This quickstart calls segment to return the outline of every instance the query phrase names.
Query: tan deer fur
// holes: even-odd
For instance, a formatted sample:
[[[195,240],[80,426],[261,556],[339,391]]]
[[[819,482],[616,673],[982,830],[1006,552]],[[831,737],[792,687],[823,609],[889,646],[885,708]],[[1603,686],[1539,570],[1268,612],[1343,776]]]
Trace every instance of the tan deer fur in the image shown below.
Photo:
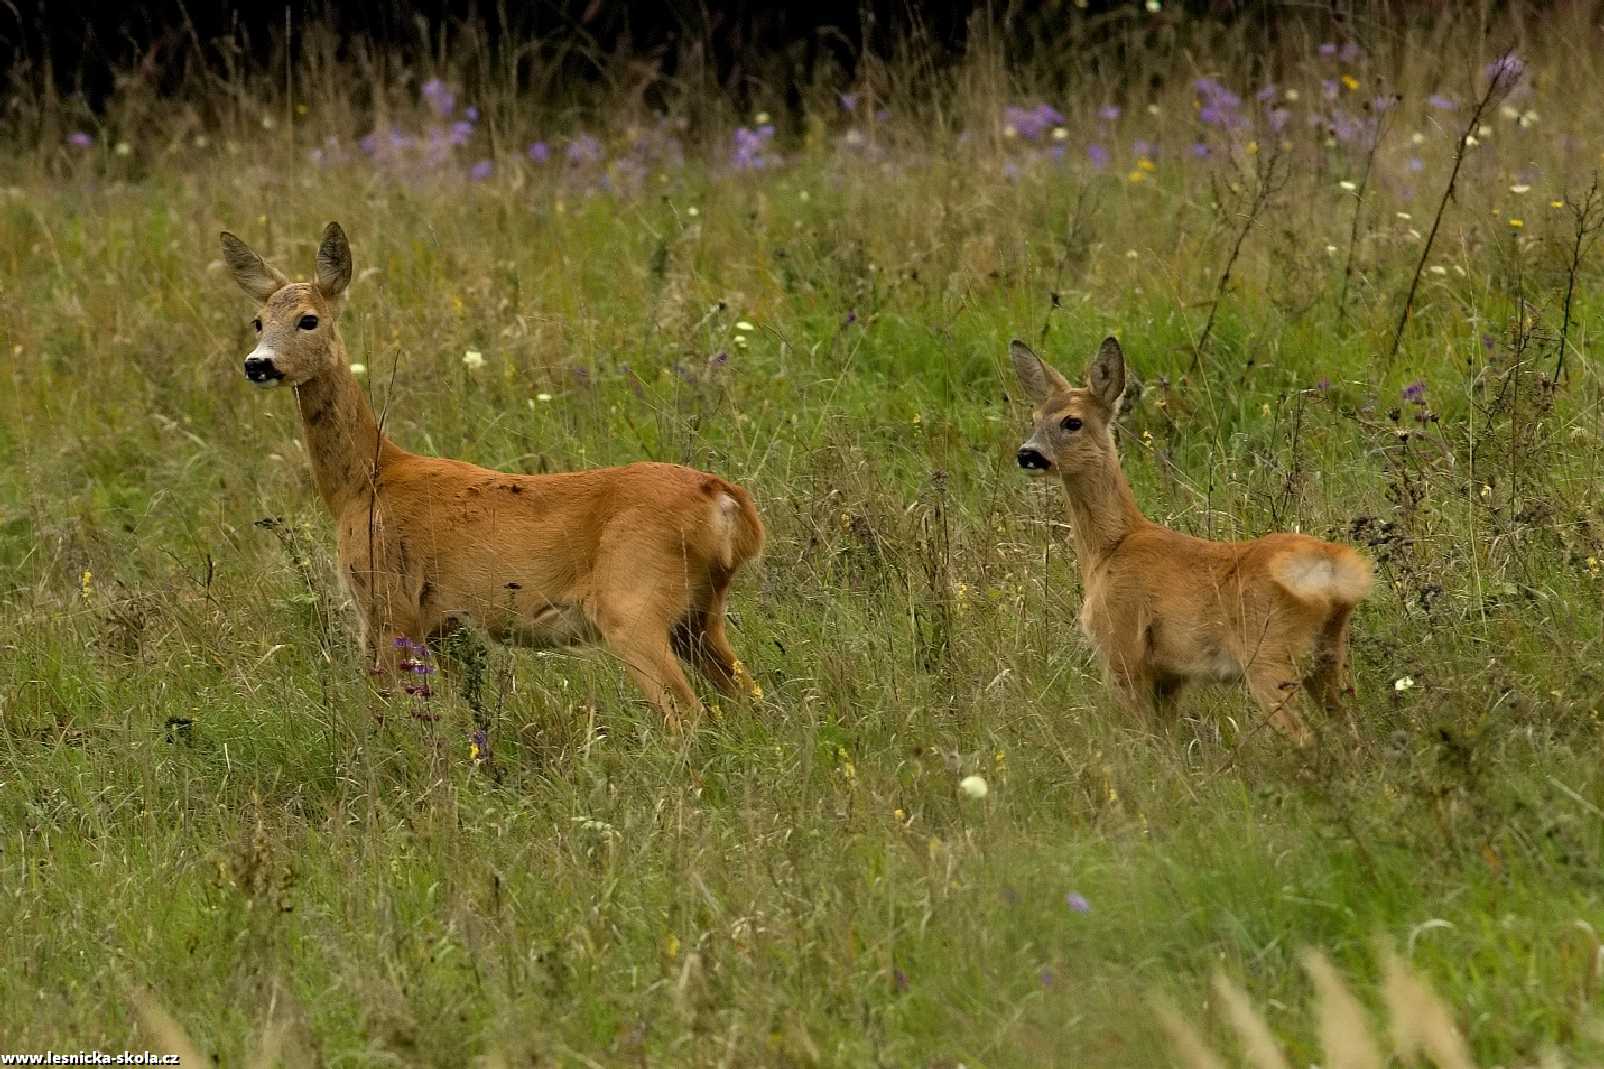
[[[1372,587],[1371,565],[1353,549],[1301,534],[1276,532],[1247,542],[1223,543],[1193,537],[1149,521],[1140,510],[1121,467],[1115,445],[1114,424],[1125,385],[1125,359],[1116,339],[1106,338],[1088,373],[1088,386],[1076,388],[1020,341],[1011,343],[1011,356],[1019,381],[1034,408],[1032,436],[1018,450],[1019,466],[1036,475],[1056,474],[1062,483],[1085,594],[1080,625],[1102,660],[1110,685],[1126,705],[1146,712],[1168,703],[1185,683],[1206,680],[1242,680],[1271,723],[1301,745],[1310,737],[1296,709],[1299,686],[1330,712],[1338,709],[1346,686],[1348,626],[1353,609]]]
[[[725,603],[732,577],[763,548],[764,528],[747,491],[715,476],[673,464],[649,463],[548,475],[511,474],[408,452],[386,438],[350,367],[334,321],[352,272],[349,245],[339,225],[331,222],[323,235],[313,283],[292,283],[230,233],[220,235],[227,264],[242,289],[262,305],[255,323],[259,344],[245,362],[247,376],[259,385],[289,384],[295,392],[316,487],[335,520],[341,576],[358,609],[363,647],[376,674],[397,671],[405,654],[394,639],[435,640],[470,620],[503,642],[543,647],[599,642],[616,655],[652,704],[673,724],[702,709],[679,664],[683,657],[720,691],[730,696],[758,690],[725,637]]]

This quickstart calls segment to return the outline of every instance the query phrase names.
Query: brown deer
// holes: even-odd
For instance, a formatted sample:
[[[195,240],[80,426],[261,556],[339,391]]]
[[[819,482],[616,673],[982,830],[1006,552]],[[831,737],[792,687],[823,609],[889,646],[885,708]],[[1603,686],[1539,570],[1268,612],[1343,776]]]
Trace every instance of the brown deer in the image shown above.
[[[764,528],[747,491],[716,476],[665,462],[546,475],[511,474],[408,452],[387,439],[350,367],[335,322],[352,270],[348,238],[332,221],[321,238],[314,283],[292,283],[228,231],[220,235],[226,263],[239,286],[262,306],[254,321],[257,347],[244,359],[244,375],[258,387],[289,385],[295,393],[316,488],[335,520],[341,576],[358,609],[362,647],[375,674],[398,671],[409,642],[433,642],[471,620],[502,642],[541,647],[600,642],[615,655],[671,726],[703,709],[678,662],[683,657],[723,694],[761,693],[725,638],[725,603],[732,577],[763,548]]]
[[[1201,680],[1243,680],[1272,725],[1303,746],[1311,736],[1295,708],[1299,686],[1330,712],[1339,709],[1346,684],[1349,617],[1373,584],[1370,564],[1351,548],[1300,534],[1276,532],[1247,542],[1221,543],[1198,538],[1152,523],[1140,511],[1118,459],[1113,431],[1126,381],[1124,356],[1116,338],[1106,338],[1090,368],[1087,387],[1076,388],[1020,341],[1011,342],[1011,357],[1020,383],[1034,407],[1033,435],[1016,452],[1019,466],[1033,475],[1057,474],[1065,490],[1070,527],[1085,589],[1080,626],[1098,652],[1111,687],[1125,705],[1147,713],[1170,702],[1185,683]]]

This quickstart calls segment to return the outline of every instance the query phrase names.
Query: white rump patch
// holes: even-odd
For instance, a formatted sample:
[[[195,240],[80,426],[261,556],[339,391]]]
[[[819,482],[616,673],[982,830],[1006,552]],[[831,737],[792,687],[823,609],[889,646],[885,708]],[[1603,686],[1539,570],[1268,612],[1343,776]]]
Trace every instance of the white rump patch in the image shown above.
[[[1347,553],[1324,553],[1316,551],[1293,551],[1272,559],[1269,564],[1270,575],[1286,590],[1301,599],[1314,600],[1332,599],[1350,603],[1359,601],[1368,593],[1372,580],[1369,569],[1360,558]]]

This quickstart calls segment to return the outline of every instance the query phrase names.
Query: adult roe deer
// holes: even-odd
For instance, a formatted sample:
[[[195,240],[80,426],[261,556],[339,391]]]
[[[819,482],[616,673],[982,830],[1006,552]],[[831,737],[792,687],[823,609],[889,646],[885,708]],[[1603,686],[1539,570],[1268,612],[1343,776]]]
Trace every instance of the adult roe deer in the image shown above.
[[[246,378],[260,387],[288,384],[294,389],[316,488],[336,521],[340,574],[359,611],[361,643],[373,671],[395,672],[406,655],[399,640],[430,642],[471,620],[502,642],[548,647],[600,642],[620,659],[640,689],[671,725],[702,710],[676,656],[685,658],[723,694],[761,693],[725,638],[725,601],[732,577],[763,548],[764,528],[747,491],[708,473],[658,462],[548,475],[511,474],[407,452],[387,439],[350,367],[334,321],[352,274],[350,247],[340,225],[330,222],[323,234],[313,283],[291,283],[232,233],[220,234],[226,263],[239,286],[262,305],[254,324],[259,342],[243,363]]]
[[[1141,512],[1119,462],[1113,430],[1126,380],[1124,356],[1116,338],[1108,337],[1090,367],[1087,387],[1076,388],[1018,339],[1009,346],[1017,377],[1034,407],[1032,436],[1017,451],[1017,464],[1033,475],[1058,474],[1065,492],[1071,531],[1084,583],[1081,629],[1096,648],[1111,686],[1125,705],[1147,712],[1168,703],[1188,681],[1242,679],[1271,723],[1302,746],[1310,735],[1294,707],[1299,685],[1330,712],[1339,709],[1347,672],[1347,634],[1351,613],[1373,584],[1370,564],[1353,549],[1302,534],[1276,533],[1245,542],[1221,543],[1198,538],[1152,523]]]

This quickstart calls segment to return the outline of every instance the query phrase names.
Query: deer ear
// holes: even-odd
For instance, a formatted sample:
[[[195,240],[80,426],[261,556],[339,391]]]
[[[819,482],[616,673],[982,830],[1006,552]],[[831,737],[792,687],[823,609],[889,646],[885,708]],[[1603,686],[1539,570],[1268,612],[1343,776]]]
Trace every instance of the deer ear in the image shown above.
[[[1116,338],[1109,336],[1102,342],[1099,351],[1088,372],[1088,384],[1093,394],[1112,412],[1117,412],[1126,384],[1125,360],[1121,347]]]
[[[1070,385],[1064,377],[1040,358],[1022,341],[1016,339],[1010,343],[1010,353],[1017,377],[1028,399],[1035,405],[1040,405],[1056,392],[1069,389]]]
[[[351,280],[352,272],[351,253],[345,233],[337,222],[330,222],[325,229],[317,256],[317,287],[325,298],[334,298],[344,291]]]
[[[220,238],[226,264],[236,282],[246,294],[263,303],[287,283],[287,278],[267,263],[241,240],[228,231],[221,231]]]

